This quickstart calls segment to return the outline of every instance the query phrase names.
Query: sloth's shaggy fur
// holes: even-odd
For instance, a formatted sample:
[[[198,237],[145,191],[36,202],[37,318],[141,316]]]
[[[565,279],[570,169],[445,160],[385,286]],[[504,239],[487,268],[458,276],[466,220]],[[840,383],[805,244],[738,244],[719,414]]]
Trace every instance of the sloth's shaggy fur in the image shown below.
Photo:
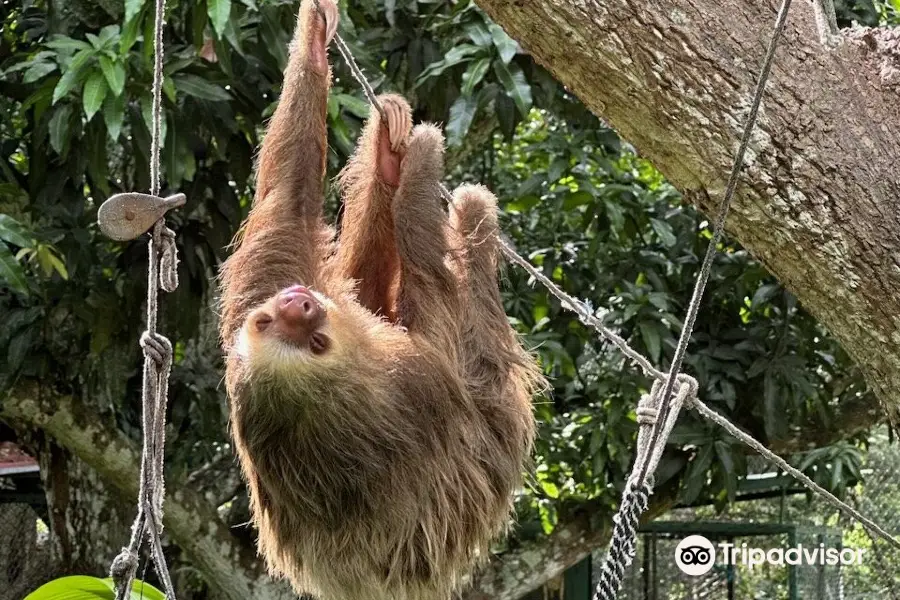
[[[339,248],[322,218],[326,139],[325,114],[330,75],[324,52],[324,23],[310,0],[303,1],[282,97],[263,144],[258,172],[258,195],[235,252],[221,271],[222,333],[234,442],[250,489],[253,518],[259,530],[259,549],[273,572],[287,576],[298,591],[329,600],[443,600],[449,598],[463,574],[485,555],[490,542],[505,529],[535,431],[530,398],[544,383],[532,357],[524,351],[504,315],[497,282],[496,203],[491,193],[477,185],[457,189],[449,217],[440,204],[438,184],[443,172],[443,140],[437,128],[418,125],[396,153],[384,142],[388,127],[411,129],[410,106],[396,96],[381,99],[402,117],[387,125],[374,110],[357,152],[342,175],[346,206]],[[327,313],[321,331],[330,341],[327,353],[313,355],[252,327],[255,316],[272,311],[275,293],[297,282],[309,287]]]

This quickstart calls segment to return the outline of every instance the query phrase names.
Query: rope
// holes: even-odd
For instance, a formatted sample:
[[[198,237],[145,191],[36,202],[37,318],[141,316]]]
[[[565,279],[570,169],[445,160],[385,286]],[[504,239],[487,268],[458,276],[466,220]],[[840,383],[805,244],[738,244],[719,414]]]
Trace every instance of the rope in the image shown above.
[[[150,550],[156,570],[168,600],[175,600],[175,593],[164,555],[160,536],[163,526],[165,416],[168,397],[168,382],[173,356],[172,345],[166,337],[157,333],[159,288],[171,293],[177,286],[177,253],[174,241],[175,235],[166,225],[164,216],[154,224],[149,245],[147,308],[147,328],[140,338],[140,345],[144,353],[142,400],[143,445],[137,515],[133,524],[129,543],[113,561],[110,570],[116,589],[116,600],[128,600],[138,564],[139,552],[144,539],[149,536]],[[161,97],[163,76],[163,33],[165,0],[155,0],[154,56],[150,170],[150,200],[158,200],[160,189],[160,141],[162,117]]]
[[[640,516],[648,508],[649,497],[652,492],[649,485],[645,483],[640,488],[635,487],[634,481],[626,483],[626,490],[623,496],[622,509],[614,517],[614,526],[611,539],[610,554],[611,560],[605,561],[601,569],[597,585],[597,594],[602,590],[604,597],[615,597],[624,577],[626,566],[631,563],[635,555],[637,528]]]
[[[792,0],[783,0],[767,50],[762,69],[759,75],[750,110],[732,166],[726,188],[715,219],[713,236],[708,245],[695,285],[684,323],[661,395],[659,417],[653,425],[649,440],[638,439],[638,455],[629,479],[634,479],[634,486],[642,486],[651,479],[671,429],[670,423],[676,418],[683,402],[669,402],[684,359],[718,246],[723,235],[728,212],[738,181],[745,153],[755,126],[766,83],[772,67],[778,42],[783,32]],[[615,547],[622,541],[613,539],[604,562],[603,570],[619,576],[608,581],[605,587],[597,586],[593,600],[614,600],[621,586],[622,578],[620,574],[632,563],[633,554],[622,553]],[[629,509],[623,500],[619,513]],[[688,401],[695,402],[695,393]],[[642,425],[640,429],[644,430],[648,426]],[[642,441],[648,445],[643,447]]]
[[[662,435],[667,439],[682,405],[696,410],[699,414],[723,427],[736,438],[778,466],[843,512],[866,526],[869,531],[900,549],[900,542],[875,523],[819,486],[797,469],[697,399],[698,384],[694,378],[680,372],[673,380],[681,382],[678,395],[670,402],[659,403],[658,385],[654,384],[651,394],[642,398],[638,408],[639,432],[635,465],[643,464],[654,469],[665,447],[657,442]],[[699,301],[706,284],[717,244],[721,241],[728,209],[735,191],[740,170],[762,99],[762,93],[773,63],[777,40],[783,31],[791,0],[783,0],[758,81],[755,94],[714,227],[714,235],[707,249],[688,312],[690,323],[686,320],[678,346],[680,350],[679,369],[699,308]],[[498,239],[501,251],[506,258],[522,268],[582,321],[612,343],[648,376],[660,382],[672,383],[669,377],[678,370],[672,367],[668,375],[653,366],[649,360],[631,347],[623,338],[604,326],[588,305],[565,292],[531,263],[520,255],[502,238]],[[602,573],[608,573],[606,581],[613,585],[619,565],[623,570],[632,560],[621,563],[628,555],[625,541],[630,530],[626,525],[635,507],[646,510],[639,497],[644,489],[651,490],[645,481],[629,478],[619,513],[613,517],[621,535],[610,549],[617,561],[608,565],[604,563]],[[336,46],[369,101],[383,117],[384,112],[370,83],[362,72],[340,34],[335,34]],[[442,182],[439,191],[446,202],[453,203],[453,196]],[[644,440],[650,428],[659,435],[654,443]],[[617,540],[614,529],[613,541]]]

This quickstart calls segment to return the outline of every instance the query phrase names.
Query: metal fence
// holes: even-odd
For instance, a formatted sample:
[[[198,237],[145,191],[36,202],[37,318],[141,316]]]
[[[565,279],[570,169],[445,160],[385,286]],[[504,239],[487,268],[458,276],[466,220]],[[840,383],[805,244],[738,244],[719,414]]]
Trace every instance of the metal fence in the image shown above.
[[[41,492],[32,490],[36,482],[39,491],[39,480],[36,473],[16,473],[0,477],[0,600],[21,600],[29,593],[55,576],[51,558],[49,530],[41,513],[45,511]]]

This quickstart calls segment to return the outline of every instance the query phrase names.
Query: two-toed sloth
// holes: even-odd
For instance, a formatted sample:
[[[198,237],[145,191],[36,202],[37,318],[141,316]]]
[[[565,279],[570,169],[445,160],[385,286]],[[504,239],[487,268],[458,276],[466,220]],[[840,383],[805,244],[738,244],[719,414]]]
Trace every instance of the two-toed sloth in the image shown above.
[[[254,522],[259,530],[259,549],[273,573],[286,575],[298,591],[329,600],[442,600],[450,597],[462,574],[487,553],[489,543],[505,529],[534,436],[531,396],[544,382],[532,357],[524,351],[505,317],[499,292],[496,200],[484,187],[464,186],[456,191],[449,217],[440,199],[439,184],[443,171],[443,138],[437,127],[412,124],[410,107],[400,96],[381,96],[385,120],[373,109],[356,152],[341,175],[345,206],[339,242],[323,220],[323,180],[326,162],[326,107],[331,78],[326,48],[336,30],[338,15],[334,0],[303,0],[281,97],[260,151],[256,198],[235,250],[221,274],[221,333],[226,356],[232,432],[243,471],[249,485]]]

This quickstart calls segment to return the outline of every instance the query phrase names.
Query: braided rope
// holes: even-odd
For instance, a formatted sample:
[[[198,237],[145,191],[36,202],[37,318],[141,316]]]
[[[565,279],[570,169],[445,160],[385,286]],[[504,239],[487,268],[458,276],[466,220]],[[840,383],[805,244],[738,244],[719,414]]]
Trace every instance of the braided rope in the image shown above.
[[[627,566],[631,564],[635,555],[636,547],[637,528],[640,517],[648,508],[649,498],[652,492],[650,485],[646,481],[638,488],[633,481],[627,484],[620,510],[614,517],[614,527],[609,545],[608,556],[601,569],[594,597],[615,598],[620,589]]]

